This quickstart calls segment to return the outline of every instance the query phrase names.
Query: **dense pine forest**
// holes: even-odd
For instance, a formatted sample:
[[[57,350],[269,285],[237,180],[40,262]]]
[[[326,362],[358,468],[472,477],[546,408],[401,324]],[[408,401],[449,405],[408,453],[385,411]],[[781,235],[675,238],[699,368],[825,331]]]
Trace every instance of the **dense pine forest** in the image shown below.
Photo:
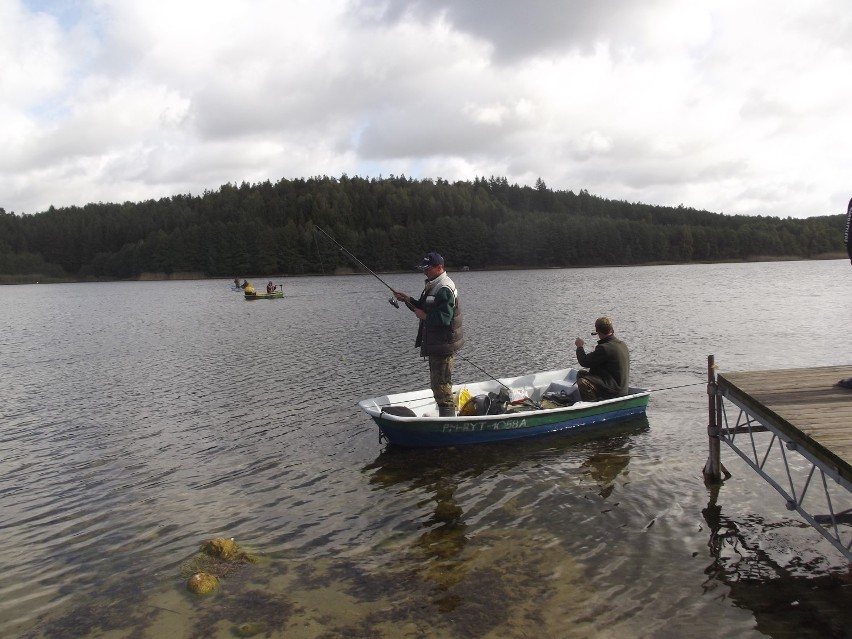
[[[718,214],[680,206],[676,208],[609,200],[581,191],[553,191],[540,179],[534,187],[511,184],[503,177],[460,182],[394,177],[370,179],[344,176],[222,186],[216,191],[124,204],[101,203],[50,209],[39,214],[19,216],[0,208],[0,282],[126,279],[145,277],[225,277],[332,273],[352,268],[352,261],[314,227],[319,226],[375,271],[409,270],[427,250],[436,249],[445,256],[449,269],[560,267],[843,256],[843,214],[802,219]]]

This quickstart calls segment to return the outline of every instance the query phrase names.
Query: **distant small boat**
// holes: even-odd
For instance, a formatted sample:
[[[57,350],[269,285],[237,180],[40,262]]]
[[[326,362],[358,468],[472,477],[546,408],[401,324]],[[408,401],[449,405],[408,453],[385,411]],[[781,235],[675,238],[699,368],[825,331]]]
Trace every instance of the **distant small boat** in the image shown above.
[[[261,292],[253,292],[255,293],[245,292],[244,294],[245,300],[272,299],[279,299],[284,297],[283,291],[277,290],[271,293]]]
[[[465,389],[473,398],[485,396],[491,398],[506,391],[510,397],[527,397],[526,401],[513,405],[507,403],[505,412],[495,414],[459,415],[451,417],[440,417],[431,389],[387,395],[363,400],[358,405],[377,423],[381,435],[393,444],[405,447],[438,447],[504,441],[578,429],[586,430],[597,425],[624,420],[645,414],[650,394],[650,390],[631,387],[627,396],[594,402],[582,401],[562,406],[551,402],[547,399],[554,390],[572,387],[576,380],[577,369],[568,369],[535,373],[513,378],[453,385],[453,393],[462,393]]]

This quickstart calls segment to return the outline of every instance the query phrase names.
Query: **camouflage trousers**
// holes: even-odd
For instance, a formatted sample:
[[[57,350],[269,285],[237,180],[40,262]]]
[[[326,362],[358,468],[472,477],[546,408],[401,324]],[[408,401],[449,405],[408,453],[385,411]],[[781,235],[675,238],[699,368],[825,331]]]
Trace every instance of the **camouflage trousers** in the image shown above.
[[[437,406],[454,407],[452,391],[452,375],[454,360],[453,355],[432,355],[428,356],[430,372],[430,382]]]
[[[583,401],[597,401],[600,399],[598,389],[592,380],[584,376],[578,376],[577,384],[581,397]]]

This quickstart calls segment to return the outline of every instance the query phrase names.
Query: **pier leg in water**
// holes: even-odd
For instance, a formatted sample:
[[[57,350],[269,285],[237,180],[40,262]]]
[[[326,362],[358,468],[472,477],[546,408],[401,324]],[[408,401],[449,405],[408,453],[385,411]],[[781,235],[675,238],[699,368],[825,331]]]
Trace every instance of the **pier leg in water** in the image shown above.
[[[715,355],[708,355],[708,384],[707,388],[708,398],[708,424],[707,428],[709,444],[709,456],[703,470],[705,484],[715,484],[723,482],[722,472],[727,480],[731,475],[721,463],[720,450],[721,410],[721,398],[717,393]]]

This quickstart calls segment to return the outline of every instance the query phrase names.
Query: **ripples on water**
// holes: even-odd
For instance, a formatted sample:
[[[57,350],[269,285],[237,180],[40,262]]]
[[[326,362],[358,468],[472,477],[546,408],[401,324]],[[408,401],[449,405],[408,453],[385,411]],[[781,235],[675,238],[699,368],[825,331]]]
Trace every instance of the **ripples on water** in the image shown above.
[[[467,343],[456,369],[456,380],[511,375],[574,364],[573,338],[587,335],[596,316],[609,313],[632,350],[634,383],[665,390],[653,395],[647,418],[607,428],[604,432],[438,451],[383,449],[374,426],[354,405],[361,398],[427,386],[427,369],[412,347],[416,325],[410,312],[393,309],[373,277],[285,279],[286,299],[245,302],[222,281],[2,287],[2,430],[0,434],[0,529],[3,539],[0,636],[229,636],[238,623],[259,622],[273,636],[547,637],[784,636],[794,626],[802,636],[842,636],[849,624],[849,581],[840,555],[782,505],[773,491],[723,449],[724,462],[735,473],[713,505],[700,477],[706,454],[706,356],[713,352],[723,370],[847,364],[852,344],[845,329],[827,340],[821,326],[848,326],[852,305],[848,263],[820,262],[475,273],[455,273],[465,311]],[[233,536],[260,560],[224,579],[220,592],[203,600],[186,594],[181,568],[204,539]],[[395,287],[418,293],[418,275],[388,275]]]

